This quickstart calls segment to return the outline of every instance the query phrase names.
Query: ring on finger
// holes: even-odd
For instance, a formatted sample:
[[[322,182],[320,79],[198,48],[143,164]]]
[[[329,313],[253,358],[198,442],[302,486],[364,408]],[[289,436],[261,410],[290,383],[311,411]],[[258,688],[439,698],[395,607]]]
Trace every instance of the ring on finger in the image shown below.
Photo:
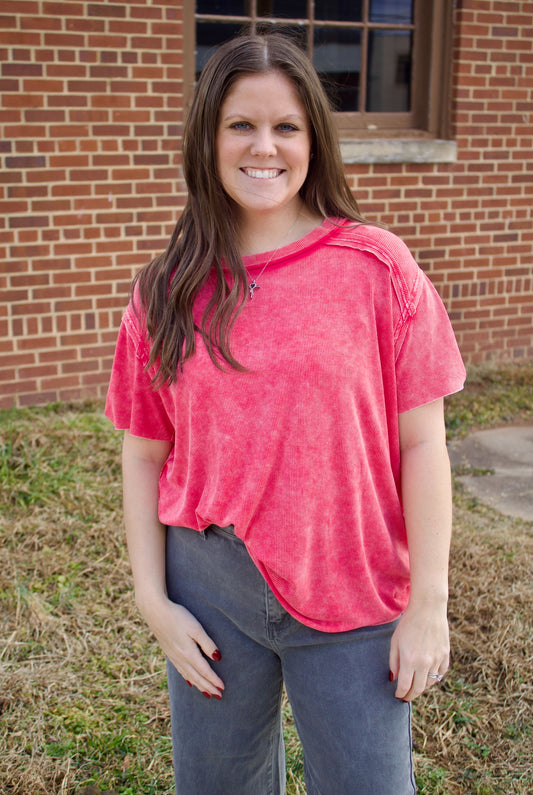
[[[441,682],[444,676],[438,673],[428,673],[428,678],[432,678],[438,680],[436,681]]]

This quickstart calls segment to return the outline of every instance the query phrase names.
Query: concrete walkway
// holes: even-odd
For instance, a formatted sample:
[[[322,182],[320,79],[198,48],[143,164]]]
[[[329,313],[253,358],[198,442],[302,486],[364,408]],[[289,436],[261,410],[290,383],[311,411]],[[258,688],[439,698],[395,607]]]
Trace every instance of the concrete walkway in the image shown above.
[[[471,468],[473,474],[465,474],[458,477],[460,482],[483,503],[495,508],[505,514],[533,522],[533,426],[509,426],[500,428],[479,431],[462,440],[454,442],[449,446],[449,450],[452,467]]]

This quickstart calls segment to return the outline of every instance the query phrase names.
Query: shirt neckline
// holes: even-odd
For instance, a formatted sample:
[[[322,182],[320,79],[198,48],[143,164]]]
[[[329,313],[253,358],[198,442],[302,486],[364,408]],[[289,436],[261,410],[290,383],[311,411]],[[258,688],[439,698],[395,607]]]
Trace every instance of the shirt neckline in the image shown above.
[[[313,247],[320,241],[348,223],[353,223],[347,219],[337,218],[325,218],[323,222],[300,239],[280,248],[255,254],[242,256],[242,260],[245,267],[248,271],[263,267],[268,261],[269,267],[303,252]]]

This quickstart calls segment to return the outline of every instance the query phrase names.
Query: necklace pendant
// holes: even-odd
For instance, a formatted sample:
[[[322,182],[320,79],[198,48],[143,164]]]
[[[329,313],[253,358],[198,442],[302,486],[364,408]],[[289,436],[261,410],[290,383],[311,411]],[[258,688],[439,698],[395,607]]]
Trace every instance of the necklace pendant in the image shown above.
[[[261,288],[260,287],[257,283],[255,279],[250,282],[248,287],[250,295],[250,300],[253,299],[254,291]]]

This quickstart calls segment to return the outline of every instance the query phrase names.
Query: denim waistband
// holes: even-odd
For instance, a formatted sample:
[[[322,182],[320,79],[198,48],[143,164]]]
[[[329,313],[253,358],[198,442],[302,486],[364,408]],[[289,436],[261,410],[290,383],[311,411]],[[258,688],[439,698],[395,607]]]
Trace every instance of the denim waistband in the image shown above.
[[[213,532],[220,536],[227,537],[239,543],[243,544],[244,542],[236,535],[234,525],[230,525],[223,527],[214,524],[207,526],[204,532],[206,535]]]
[[[207,531],[211,530],[216,532],[218,531],[222,533],[230,535],[235,536],[235,530],[234,525],[230,525],[223,527],[214,524],[208,526]]]
[[[182,530],[192,532],[205,538],[209,533],[213,532],[220,536],[227,537],[239,543],[244,543],[235,533],[234,525],[230,525],[222,527],[215,524],[211,524],[203,530],[199,531],[189,527],[179,526],[168,526]]]

